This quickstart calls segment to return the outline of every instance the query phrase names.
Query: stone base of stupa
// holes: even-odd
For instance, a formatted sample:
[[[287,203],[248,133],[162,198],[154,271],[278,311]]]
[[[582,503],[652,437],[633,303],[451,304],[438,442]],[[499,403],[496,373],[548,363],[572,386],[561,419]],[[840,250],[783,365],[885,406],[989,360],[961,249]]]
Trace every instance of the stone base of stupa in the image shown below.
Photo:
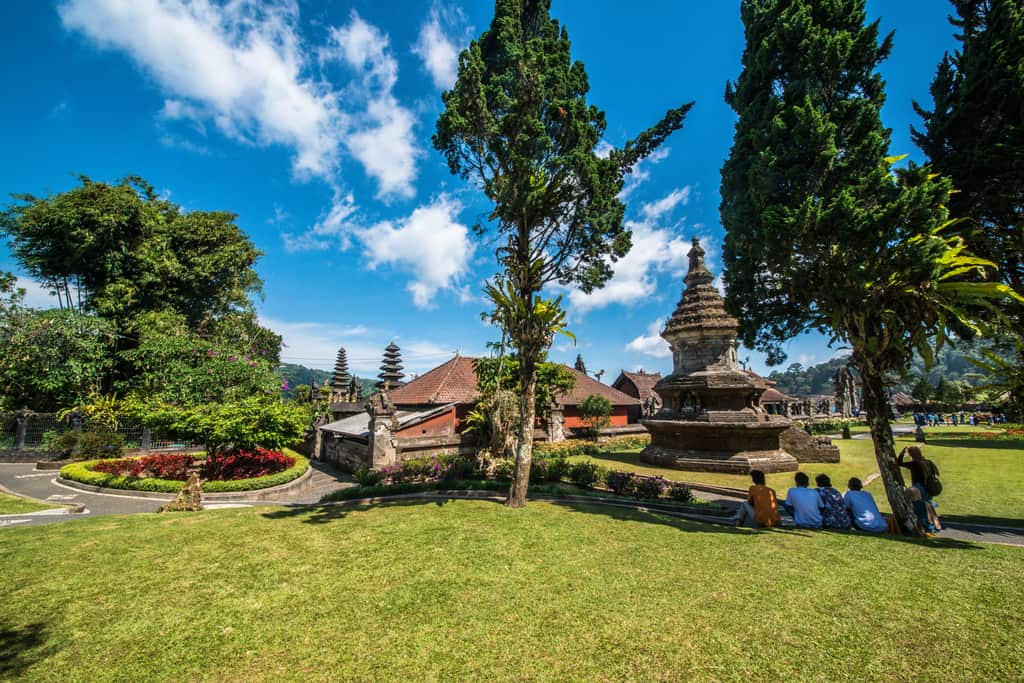
[[[780,434],[789,427],[789,421],[772,421],[731,423],[652,419],[641,421],[651,434],[651,444],[641,452],[641,460],[658,466],[688,471],[734,473],[745,474],[755,469],[767,473],[797,471],[799,462],[789,453],[780,447]]]

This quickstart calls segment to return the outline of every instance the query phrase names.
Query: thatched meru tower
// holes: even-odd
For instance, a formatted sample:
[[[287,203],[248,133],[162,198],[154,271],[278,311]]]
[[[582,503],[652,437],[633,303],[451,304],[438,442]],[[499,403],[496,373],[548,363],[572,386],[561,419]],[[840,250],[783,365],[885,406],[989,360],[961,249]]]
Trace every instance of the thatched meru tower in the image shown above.
[[[348,367],[346,350],[342,346],[338,351],[331,383],[332,393],[336,395],[343,395],[347,393],[353,378],[349,372]]]
[[[381,372],[378,376],[380,380],[377,384],[377,389],[384,389],[391,391],[403,385],[403,379],[405,375],[401,372],[403,368],[401,361],[401,357],[400,348],[392,341],[386,348],[383,357],[383,364],[380,366]]]

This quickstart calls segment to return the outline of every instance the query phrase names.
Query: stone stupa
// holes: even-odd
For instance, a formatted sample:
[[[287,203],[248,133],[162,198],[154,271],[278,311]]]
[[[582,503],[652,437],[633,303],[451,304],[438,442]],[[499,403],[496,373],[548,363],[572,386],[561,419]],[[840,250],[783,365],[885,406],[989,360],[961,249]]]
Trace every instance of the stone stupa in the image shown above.
[[[766,472],[795,471],[798,467],[797,459],[780,447],[780,436],[792,423],[786,418],[767,414],[760,404],[760,396],[769,386],[759,377],[740,368],[737,353],[738,321],[726,313],[723,301],[704,262],[705,253],[695,237],[689,255],[689,268],[682,297],[661,335],[671,346],[674,370],[655,385],[654,390],[663,399],[663,407],[655,416],[642,422],[651,434],[651,444],[640,455],[644,461],[681,470],[745,473],[756,468]]]

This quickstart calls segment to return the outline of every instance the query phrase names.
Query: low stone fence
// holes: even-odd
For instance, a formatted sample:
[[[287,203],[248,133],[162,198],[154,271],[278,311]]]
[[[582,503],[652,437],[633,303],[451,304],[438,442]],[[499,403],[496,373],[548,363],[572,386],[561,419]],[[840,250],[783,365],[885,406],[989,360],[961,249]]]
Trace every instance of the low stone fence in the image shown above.
[[[840,449],[832,443],[830,438],[820,436],[813,436],[806,433],[802,427],[797,424],[793,425],[780,435],[780,446],[792,455],[801,463],[838,463],[840,459]]]

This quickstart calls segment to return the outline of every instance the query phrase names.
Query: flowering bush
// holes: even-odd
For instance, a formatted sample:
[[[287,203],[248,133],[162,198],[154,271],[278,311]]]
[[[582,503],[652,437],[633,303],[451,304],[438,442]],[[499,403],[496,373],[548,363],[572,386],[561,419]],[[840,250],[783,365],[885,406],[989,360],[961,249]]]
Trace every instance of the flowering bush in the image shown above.
[[[170,480],[184,481],[188,475],[189,468],[194,462],[193,456],[188,454],[157,454],[141,457],[102,461],[94,465],[92,469],[96,471],[119,476],[128,476],[138,478],[147,478],[152,477]]]
[[[625,472],[613,471],[608,473],[605,484],[609,490],[616,494],[630,494],[631,490],[634,485],[634,474]]]
[[[629,493],[635,497],[653,499],[659,498],[668,485],[667,481],[660,477],[635,477],[633,483],[632,489]]]
[[[677,502],[686,503],[690,503],[694,501],[694,497],[690,488],[685,483],[674,482],[670,483],[666,491],[668,497]]]
[[[595,463],[591,461],[582,461],[573,464],[570,469],[569,474],[570,480],[578,486],[586,488],[592,487],[601,480],[602,469]]]
[[[642,434],[640,435],[628,435],[611,438],[601,444],[599,449],[603,451],[632,450],[643,448],[650,444],[650,438],[649,434]]]
[[[222,481],[254,478],[278,473],[291,468],[295,463],[295,459],[278,451],[272,451],[261,448],[257,448],[250,451],[244,450],[210,453],[202,466],[200,476],[205,479]]]
[[[582,455],[596,455],[599,451],[598,446],[592,442],[581,441],[581,440],[570,439],[564,441],[552,443],[541,443],[534,445],[533,454],[535,458],[541,459],[553,457],[566,457]]]

